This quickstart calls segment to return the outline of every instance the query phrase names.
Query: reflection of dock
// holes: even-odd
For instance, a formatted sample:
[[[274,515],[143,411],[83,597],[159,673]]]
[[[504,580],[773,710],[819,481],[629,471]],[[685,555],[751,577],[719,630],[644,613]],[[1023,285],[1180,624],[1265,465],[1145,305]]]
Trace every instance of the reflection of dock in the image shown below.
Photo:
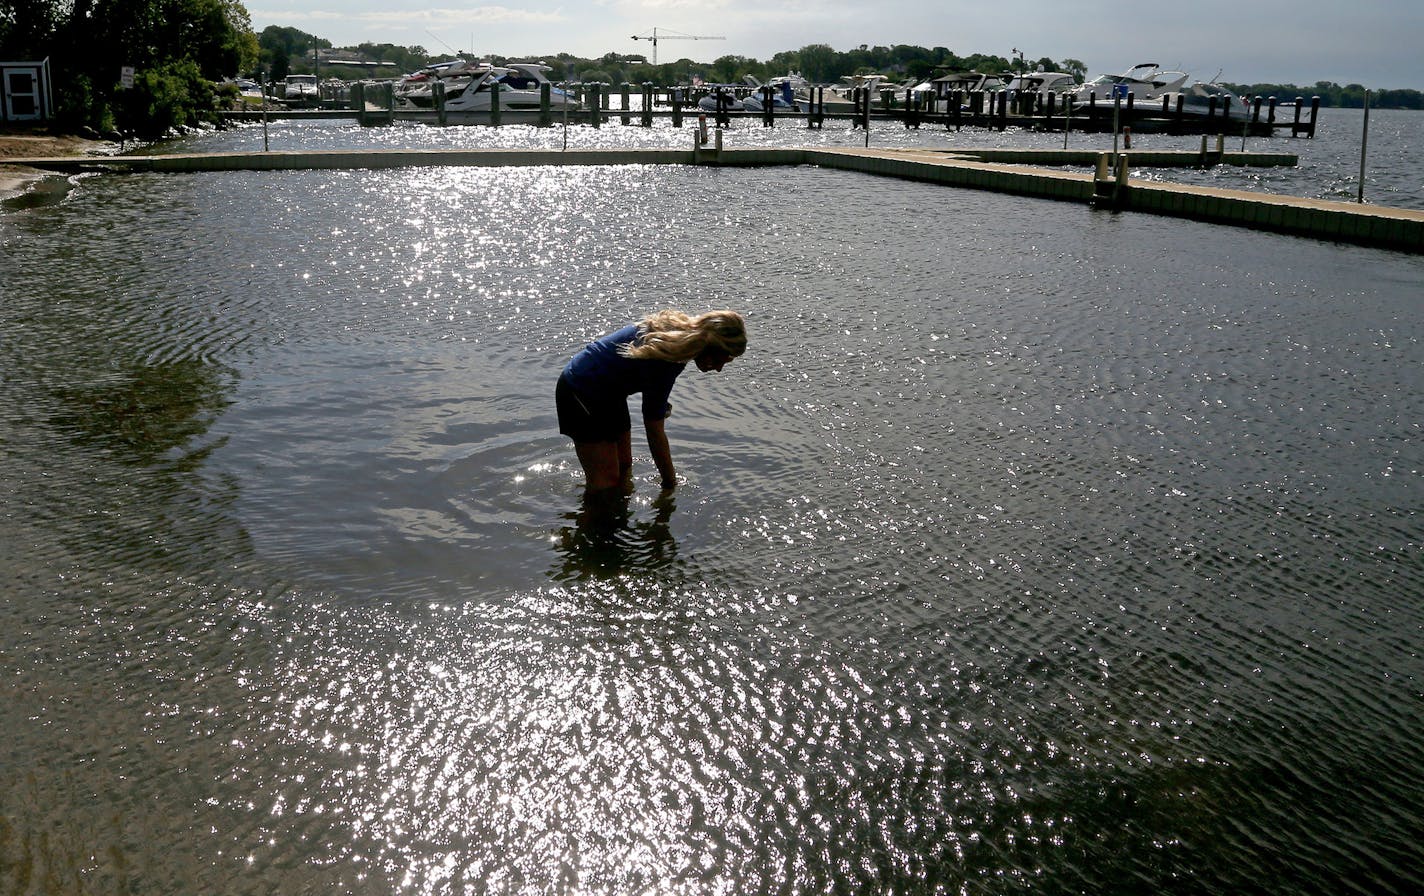
[[[939,185],[979,189],[1213,222],[1424,253],[1424,212],[1225,189],[1131,180],[1131,168],[1214,165],[1294,165],[1297,158],[1291,154],[1225,152],[1221,140],[1204,140],[1200,151],[1109,154],[1077,151],[1005,149],[905,150],[833,148],[781,148],[725,149],[699,145],[686,149],[532,150],[360,150],[182,154],[173,155],[10,159],[8,163],[71,173],[87,171],[200,172],[243,170],[351,169],[445,166],[569,166],[675,164],[733,167],[807,165],[888,176]],[[1083,166],[1093,171],[1066,170]]]

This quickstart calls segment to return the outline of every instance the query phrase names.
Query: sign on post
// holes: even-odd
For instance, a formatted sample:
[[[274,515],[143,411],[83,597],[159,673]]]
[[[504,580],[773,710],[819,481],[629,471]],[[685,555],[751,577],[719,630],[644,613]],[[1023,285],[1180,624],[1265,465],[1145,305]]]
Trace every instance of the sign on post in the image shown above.
[[[123,66],[121,69],[121,85],[123,89],[132,89],[134,85],[135,69],[133,66]]]

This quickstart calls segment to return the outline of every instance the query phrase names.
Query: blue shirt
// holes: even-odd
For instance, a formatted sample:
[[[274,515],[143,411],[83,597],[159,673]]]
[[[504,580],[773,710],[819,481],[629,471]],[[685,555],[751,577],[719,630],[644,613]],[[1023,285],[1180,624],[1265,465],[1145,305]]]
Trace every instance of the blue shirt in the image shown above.
[[[637,334],[637,325],[630,325],[586,345],[564,368],[563,375],[576,392],[594,401],[628,397],[635,393],[642,392],[642,416],[645,421],[663,420],[667,415],[669,395],[676,379],[687,365],[667,361],[628,358],[619,353],[620,346],[642,344]]]

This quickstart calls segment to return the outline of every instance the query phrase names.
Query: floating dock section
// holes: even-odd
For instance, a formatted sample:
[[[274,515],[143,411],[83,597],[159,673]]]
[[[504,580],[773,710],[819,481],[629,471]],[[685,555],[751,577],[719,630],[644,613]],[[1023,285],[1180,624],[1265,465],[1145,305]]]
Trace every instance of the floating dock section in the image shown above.
[[[528,150],[371,150],[180,154],[173,155],[10,159],[7,163],[70,173],[89,171],[198,172],[243,170],[354,169],[445,166],[562,166],[676,164],[732,167],[810,165],[951,186],[1087,204],[1118,211],[1143,212],[1420,253],[1424,253],[1424,211],[1215,188],[1132,180],[1129,171],[1147,166],[1254,165],[1295,165],[1294,155],[1265,153],[1192,152],[1110,153],[1044,150],[969,150],[822,148],[770,148],[724,149],[700,145],[692,149]],[[1092,171],[1065,170],[1085,166]]]

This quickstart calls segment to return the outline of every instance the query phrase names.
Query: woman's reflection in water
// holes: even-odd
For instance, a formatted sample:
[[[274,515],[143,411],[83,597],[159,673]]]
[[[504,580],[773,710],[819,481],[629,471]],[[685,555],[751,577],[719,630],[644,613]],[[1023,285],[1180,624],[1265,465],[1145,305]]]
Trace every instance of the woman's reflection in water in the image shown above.
[[[675,563],[678,549],[670,527],[670,520],[676,504],[673,491],[664,491],[651,501],[652,519],[639,519],[627,495],[616,489],[586,494],[579,509],[565,516],[572,522],[561,529],[555,543],[561,561],[551,575],[555,580],[566,583],[652,572],[665,569]]]

